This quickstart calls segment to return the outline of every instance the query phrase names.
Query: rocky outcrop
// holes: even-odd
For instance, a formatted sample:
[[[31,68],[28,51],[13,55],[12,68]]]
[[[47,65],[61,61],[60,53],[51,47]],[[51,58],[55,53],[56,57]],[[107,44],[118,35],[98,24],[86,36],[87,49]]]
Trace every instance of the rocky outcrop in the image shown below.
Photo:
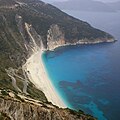
[[[82,112],[76,112],[69,109],[61,109],[57,107],[47,103],[45,104],[46,103],[41,103],[29,101],[29,99],[26,101],[22,101],[14,98],[6,97],[0,97],[0,113],[4,113],[4,115],[8,118],[10,119],[8,120],[97,120],[92,117],[88,115],[86,115]]]
[[[70,41],[66,39],[65,38],[64,32],[63,32],[57,24],[53,24],[52,26],[51,24],[49,31],[48,29],[47,40],[47,50],[54,50],[54,49],[59,47],[62,46],[74,45],[81,44],[95,44],[105,42],[115,42],[115,39],[113,38],[102,38],[90,39],[86,38],[78,40],[75,39],[75,40]]]
[[[54,49],[59,46],[61,46],[65,44],[65,40],[64,33],[61,31],[59,26],[55,24],[56,25],[51,25],[50,29],[48,30],[47,41],[47,49],[50,50]]]

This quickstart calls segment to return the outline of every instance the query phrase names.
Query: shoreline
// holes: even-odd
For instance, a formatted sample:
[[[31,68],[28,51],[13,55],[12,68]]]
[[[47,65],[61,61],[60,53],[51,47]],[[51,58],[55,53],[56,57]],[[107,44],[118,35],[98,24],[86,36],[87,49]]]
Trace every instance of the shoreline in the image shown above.
[[[56,44],[53,48],[49,48],[47,51],[54,51],[56,48],[68,46],[82,45],[91,45],[103,43],[113,43],[117,41],[116,39],[109,39],[106,41],[91,41],[93,42],[89,41],[90,42],[86,41],[79,41],[75,43],[68,43],[57,45]]]
[[[50,79],[44,64],[44,62],[42,58],[42,54],[46,51],[49,51],[47,50],[43,50],[43,48],[39,49],[38,51],[38,49],[34,51],[32,55],[28,58],[26,62],[23,66],[23,70],[24,70],[29,80],[40,90],[44,93],[48,101],[52,103],[52,104],[60,107],[61,108],[67,108],[68,106],[65,102],[59,94],[52,83],[52,81]],[[100,42],[102,41],[98,41],[96,42],[89,43],[87,42],[80,42],[71,44],[69,43],[70,44],[65,44],[56,46],[52,49],[50,49],[50,51],[54,51],[57,48],[61,47],[70,46],[90,44],[94,44],[103,43],[103,42],[104,41]],[[109,40],[105,42],[104,43],[109,43],[117,41],[115,40]]]
[[[27,61],[23,67],[23,69],[26,73],[30,81],[39,89],[44,93],[48,101],[52,103],[54,105],[58,106],[62,108],[66,108],[67,107],[64,102],[56,91],[55,88],[52,83],[49,77],[45,67],[44,64],[44,62],[42,58],[43,51],[41,50],[34,52],[31,56],[31,57],[27,59]]]

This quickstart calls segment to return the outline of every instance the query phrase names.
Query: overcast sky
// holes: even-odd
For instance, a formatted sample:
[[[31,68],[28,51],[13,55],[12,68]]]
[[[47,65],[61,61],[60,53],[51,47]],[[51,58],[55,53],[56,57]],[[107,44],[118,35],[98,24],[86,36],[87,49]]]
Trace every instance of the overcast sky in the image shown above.
[[[68,1],[66,0],[43,0],[41,1],[52,3],[52,2],[61,1],[61,2],[64,1]],[[120,1],[120,0],[95,0],[98,1],[107,2],[111,2]]]

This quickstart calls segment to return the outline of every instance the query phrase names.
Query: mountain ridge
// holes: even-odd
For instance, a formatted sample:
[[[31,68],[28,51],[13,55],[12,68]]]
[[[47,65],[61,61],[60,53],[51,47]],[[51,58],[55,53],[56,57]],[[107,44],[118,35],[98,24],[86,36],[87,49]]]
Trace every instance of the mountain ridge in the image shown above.
[[[71,1],[73,0],[67,0],[69,1],[57,2],[53,2],[52,4],[59,8],[65,10],[63,9],[72,10],[86,11],[99,12],[116,12],[116,10],[107,4],[100,1],[90,0],[77,0]]]

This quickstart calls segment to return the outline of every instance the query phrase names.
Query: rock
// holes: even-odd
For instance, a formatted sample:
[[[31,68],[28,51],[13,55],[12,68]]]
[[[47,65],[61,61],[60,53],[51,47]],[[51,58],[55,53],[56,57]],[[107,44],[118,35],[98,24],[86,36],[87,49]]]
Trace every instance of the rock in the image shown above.
[[[47,104],[44,103],[42,106],[40,106],[34,103],[25,102],[21,102],[13,99],[14,98],[1,98],[0,96],[0,112],[5,113],[6,116],[10,118],[10,120],[96,120],[96,119],[88,115],[85,115],[83,112],[82,114],[71,110],[69,109],[62,109],[52,106],[54,107],[48,107]]]
[[[9,96],[13,98],[15,97],[14,93],[10,92],[9,91]]]
[[[47,49],[50,50],[54,49],[59,46],[61,46],[65,44],[65,40],[64,33],[61,31],[59,26],[55,24],[53,25],[51,25],[49,31],[48,29],[47,42]]]

